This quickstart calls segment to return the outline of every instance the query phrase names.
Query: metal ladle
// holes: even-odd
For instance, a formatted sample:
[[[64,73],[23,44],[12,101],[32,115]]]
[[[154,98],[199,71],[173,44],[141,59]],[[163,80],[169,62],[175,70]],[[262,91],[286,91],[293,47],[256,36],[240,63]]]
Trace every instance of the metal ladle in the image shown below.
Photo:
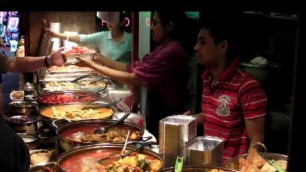
[[[127,113],[121,118],[115,122],[109,125],[105,126],[101,126],[97,128],[94,132],[96,134],[101,134],[101,135],[105,133],[108,129],[119,124],[125,120],[131,113],[131,111]]]

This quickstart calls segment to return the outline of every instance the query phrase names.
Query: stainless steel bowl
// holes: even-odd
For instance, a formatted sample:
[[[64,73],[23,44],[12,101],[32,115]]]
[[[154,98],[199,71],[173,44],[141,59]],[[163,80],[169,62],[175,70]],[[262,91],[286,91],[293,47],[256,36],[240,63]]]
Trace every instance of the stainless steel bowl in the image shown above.
[[[63,172],[63,170],[61,170],[58,166],[56,162],[46,162],[48,163],[43,163],[31,166],[29,172]]]
[[[11,126],[16,133],[24,133],[28,131],[29,131],[30,127],[34,127],[35,132],[37,132],[37,118],[32,116],[18,115],[14,116],[13,116],[6,118],[7,123]]]
[[[287,161],[287,155],[280,154],[276,153],[269,153],[263,152],[265,153],[259,153],[259,155],[260,155],[266,160],[275,160],[275,161],[279,160],[283,160]],[[246,158],[247,154],[244,154],[239,156],[233,157],[233,158],[226,162],[224,166],[227,168],[235,170],[239,170],[239,158],[241,157]]]
[[[39,137],[35,135],[23,133],[17,133],[23,140],[27,146],[28,148],[28,149],[32,150],[37,148],[40,144]]]
[[[237,172],[239,171],[227,169],[222,167],[205,166],[184,166],[181,171],[184,172],[210,172],[212,170],[217,170],[225,172]],[[168,167],[170,168],[165,168],[160,171],[162,172],[174,172],[175,170],[175,168],[173,167]]]
[[[36,104],[29,101],[13,101],[9,103],[9,113],[13,115],[35,115],[37,112],[37,108]]]

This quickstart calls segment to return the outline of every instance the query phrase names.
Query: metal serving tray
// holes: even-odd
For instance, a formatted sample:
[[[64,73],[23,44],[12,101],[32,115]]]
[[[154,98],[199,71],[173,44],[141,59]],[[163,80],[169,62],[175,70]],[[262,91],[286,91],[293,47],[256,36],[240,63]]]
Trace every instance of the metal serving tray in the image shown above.
[[[53,76],[49,75],[44,78],[45,79],[43,79],[39,81],[46,83],[44,82],[48,82],[65,81],[70,82],[82,76],[84,76],[87,74],[78,75],[80,74],[75,74],[74,76],[72,75],[59,75]],[[86,80],[90,81],[94,81],[101,78],[103,76],[92,76],[90,77],[86,77],[80,80],[80,81],[83,80],[83,81]]]
[[[64,70],[60,71],[49,71],[46,73],[51,74],[88,74],[93,72],[93,70],[69,70],[71,71],[67,70]]]
[[[84,73],[69,73],[67,74],[49,74],[45,75],[44,80],[57,79],[68,79],[73,78],[75,79],[88,74]]]

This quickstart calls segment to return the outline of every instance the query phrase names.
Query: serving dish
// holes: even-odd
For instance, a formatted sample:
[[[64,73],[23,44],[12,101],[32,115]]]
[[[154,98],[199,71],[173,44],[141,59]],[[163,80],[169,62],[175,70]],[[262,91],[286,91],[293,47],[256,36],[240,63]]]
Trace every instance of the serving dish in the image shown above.
[[[102,170],[113,171],[110,169],[116,169],[119,171],[126,171],[128,170],[141,172],[146,171],[156,172],[162,169],[164,164],[162,159],[160,155],[146,148],[141,149],[134,152],[126,157],[119,160],[118,155],[120,155],[122,151],[123,147],[122,145],[109,145],[101,144],[99,145],[91,145],[78,147],[70,150],[66,151],[57,158],[57,163],[61,170],[68,172],[82,171],[80,170],[83,169],[95,171]],[[125,151],[130,151],[134,149],[134,147],[127,146]]]
[[[19,101],[24,100],[24,95],[25,95],[24,91],[17,91],[13,90],[10,94],[10,99],[13,101]]]
[[[29,150],[32,150],[37,148],[40,144],[39,137],[36,135],[24,133],[17,133],[22,139],[25,143]]]

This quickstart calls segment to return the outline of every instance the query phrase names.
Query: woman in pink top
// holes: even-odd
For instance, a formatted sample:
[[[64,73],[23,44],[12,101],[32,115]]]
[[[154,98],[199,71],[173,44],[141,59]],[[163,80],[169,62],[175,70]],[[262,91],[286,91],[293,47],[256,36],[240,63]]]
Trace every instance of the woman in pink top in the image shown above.
[[[128,65],[108,59],[102,56],[102,62],[104,66],[99,65],[92,61],[80,58],[78,59],[85,63],[85,65],[94,69],[120,83],[127,84],[131,86],[143,86],[147,88],[147,94],[146,113],[145,111],[147,128],[154,136],[158,137],[159,133],[159,121],[167,116],[179,113],[184,112],[185,108],[184,102],[187,89],[186,86],[188,75],[188,55],[181,41],[184,30],[186,16],[184,12],[171,12],[161,11],[159,12],[155,12],[152,18],[151,27],[152,39],[156,45],[155,49],[141,60],[136,62],[132,65]]]

